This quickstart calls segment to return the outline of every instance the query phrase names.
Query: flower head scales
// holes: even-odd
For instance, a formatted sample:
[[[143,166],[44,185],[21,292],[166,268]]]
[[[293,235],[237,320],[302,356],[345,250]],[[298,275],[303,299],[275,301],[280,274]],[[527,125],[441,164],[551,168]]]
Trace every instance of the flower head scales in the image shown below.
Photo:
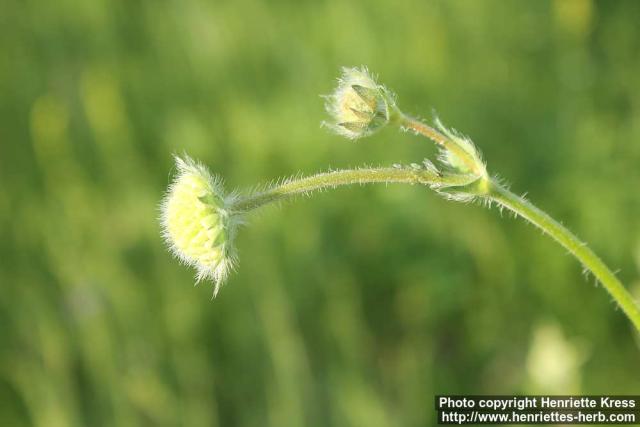
[[[332,119],[330,123],[323,124],[341,135],[351,139],[358,139],[372,134],[387,124],[395,106],[392,94],[383,86],[376,82],[365,67],[355,68],[345,68],[342,69],[342,74],[338,81],[338,85],[332,94],[325,97],[327,101],[325,107]]]

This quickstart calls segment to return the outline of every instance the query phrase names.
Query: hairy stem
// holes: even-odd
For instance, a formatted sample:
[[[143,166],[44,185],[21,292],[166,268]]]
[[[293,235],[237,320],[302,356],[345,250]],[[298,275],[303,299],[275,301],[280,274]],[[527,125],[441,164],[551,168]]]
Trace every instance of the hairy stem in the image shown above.
[[[302,194],[307,194],[314,191],[355,184],[390,183],[421,184],[436,187],[465,186],[476,178],[467,174],[443,175],[429,168],[419,168],[404,167],[402,168],[368,168],[333,171],[314,175],[298,179],[293,179],[260,192],[241,197],[232,202],[231,209],[240,212],[249,211],[269,203],[280,201]]]
[[[396,124],[412,130],[433,141],[438,145],[451,152],[462,160],[467,169],[478,174],[479,178],[475,183],[472,192],[478,196],[494,201],[512,211],[541,229],[564,247],[589,271],[599,280],[638,330],[640,332],[640,307],[628,291],[598,256],[565,227],[541,210],[524,199],[512,193],[498,183],[489,179],[485,173],[479,169],[479,165],[471,155],[446,135],[418,120],[405,115],[398,110],[395,119]]]
[[[437,188],[451,187],[461,189],[496,202],[535,225],[563,246],[588,270],[600,281],[635,326],[640,332],[640,308],[635,300],[613,273],[595,253],[566,228],[537,207],[493,181],[468,174],[442,174],[432,168],[420,168],[404,167],[402,168],[370,168],[343,170],[322,173],[298,179],[293,179],[260,192],[240,197],[231,202],[230,209],[237,212],[246,212],[270,203],[281,201],[320,190],[355,184],[390,183],[419,184]]]
[[[487,197],[515,213],[535,225],[559,243],[573,255],[587,269],[599,280],[638,330],[640,331],[640,307],[631,295],[614,274],[592,250],[565,227],[547,214],[529,202],[496,183],[492,181]]]

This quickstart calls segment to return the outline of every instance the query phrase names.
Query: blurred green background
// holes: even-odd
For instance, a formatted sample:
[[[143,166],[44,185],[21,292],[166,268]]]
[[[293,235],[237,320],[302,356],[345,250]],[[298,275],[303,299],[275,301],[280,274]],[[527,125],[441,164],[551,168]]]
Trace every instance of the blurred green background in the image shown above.
[[[1,0],[0,17],[0,426],[422,426],[434,424],[434,393],[640,393],[638,336],[604,290],[583,276],[577,262],[536,229],[497,211],[447,202],[423,187],[358,187],[327,192],[257,214],[239,234],[240,266],[213,302],[209,283],[194,288],[193,272],[171,258],[159,236],[157,205],[170,179],[173,153],[187,152],[224,177],[229,189],[251,187],[283,176],[349,166],[419,161],[436,153],[430,143],[389,129],[358,143],[348,142],[318,127],[324,116],[321,94],[330,92],[341,67],[367,64],[398,96],[403,110],[431,119],[434,107],[446,123],[475,138],[491,168],[587,241],[638,296],[640,283],[640,2],[571,0],[525,2],[485,1],[203,0],[161,1]]]

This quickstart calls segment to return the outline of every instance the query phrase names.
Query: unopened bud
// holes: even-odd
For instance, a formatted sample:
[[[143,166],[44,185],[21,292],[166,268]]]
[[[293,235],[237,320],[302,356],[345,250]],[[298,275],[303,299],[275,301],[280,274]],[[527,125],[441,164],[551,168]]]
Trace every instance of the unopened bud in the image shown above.
[[[377,83],[370,75],[366,68],[343,68],[342,75],[338,80],[338,85],[333,94],[327,96],[326,110],[332,116],[332,122],[324,124],[341,135],[351,139],[355,139],[370,135],[383,127],[388,123],[394,107],[393,96],[387,89]]]

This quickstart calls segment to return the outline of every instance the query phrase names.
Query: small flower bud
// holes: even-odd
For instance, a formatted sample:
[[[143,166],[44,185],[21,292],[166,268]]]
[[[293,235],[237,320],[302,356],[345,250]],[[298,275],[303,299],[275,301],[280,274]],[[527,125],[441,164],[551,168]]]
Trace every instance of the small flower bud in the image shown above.
[[[441,151],[440,160],[446,165],[450,167],[454,170],[463,173],[471,173],[483,178],[487,176],[486,166],[479,151],[471,139],[463,135],[452,129],[446,128],[439,119],[436,119],[436,125],[440,132],[446,136],[452,143],[456,150],[449,148],[445,148]]]
[[[175,157],[178,172],[161,204],[161,223],[163,235],[173,254],[181,261],[197,270],[197,280],[210,279],[215,282],[214,297],[231,269],[234,259],[233,238],[240,218],[228,211],[229,197],[225,197],[220,180],[211,175],[207,168],[187,157]]]
[[[364,66],[360,68],[342,68],[342,75],[338,80],[338,85],[333,94],[326,96],[327,101],[325,108],[332,118],[332,122],[324,124],[339,134],[351,139],[355,139],[370,135],[383,127],[388,123],[394,107],[393,96],[385,87],[376,83]]]

